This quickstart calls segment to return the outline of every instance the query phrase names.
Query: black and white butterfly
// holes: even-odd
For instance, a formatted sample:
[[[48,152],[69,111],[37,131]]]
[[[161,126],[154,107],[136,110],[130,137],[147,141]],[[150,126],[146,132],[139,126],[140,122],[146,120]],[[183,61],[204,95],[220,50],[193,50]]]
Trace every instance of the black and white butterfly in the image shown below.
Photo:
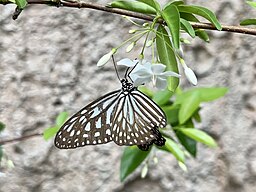
[[[55,142],[56,147],[62,149],[75,148],[87,145],[94,145],[107,143],[113,141],[118,145],[127,145],[125,146],[137,145],[142,150],[148,150],[153,143],[162,147],[165,143],[165,140],[157,128],[164,128],[167,123],[165,114],[158,105],[147,96],[137,89],[128,79],[125,74],[125,78],[121,80],[122,88],[107,94],[90,103],[75,114],[65,122],[56,135]]]

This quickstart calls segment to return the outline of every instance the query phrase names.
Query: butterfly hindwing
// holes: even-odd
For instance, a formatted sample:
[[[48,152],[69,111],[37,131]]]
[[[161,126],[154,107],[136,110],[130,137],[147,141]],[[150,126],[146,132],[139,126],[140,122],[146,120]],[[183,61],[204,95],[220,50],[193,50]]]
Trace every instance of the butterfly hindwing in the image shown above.
[[[114,118],[111,120],[113,121],[112,138],[115,143],[119,145],[140,145],[149,143],[152,141],[157,139],[158,137],[153,130],[154,130],[160,127],[162,128],[166,126],[166,118],[164,112],[149,98],[141,92],[135,88],[128,94],[121,93],[122,97],[120,100],[119,106],[116,111]]]

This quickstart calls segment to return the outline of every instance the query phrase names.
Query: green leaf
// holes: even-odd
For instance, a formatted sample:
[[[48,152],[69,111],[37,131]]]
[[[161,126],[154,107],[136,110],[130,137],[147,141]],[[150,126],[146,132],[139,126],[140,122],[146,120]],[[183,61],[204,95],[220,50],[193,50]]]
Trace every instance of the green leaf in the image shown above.
[[[20,9],[24,9],[26,6],[27,5],[27,1],[25,0],[15,0],[15,2]]]
[[[153,99],[159,106],[163,106],[169,102],[171,97],[174,93],[170,91],[167,89],[163,91],[159,91],[157,92],[153,95]]]
[[[196,37],[197,35],[200,39],[204,40],[204,41],[209,43],[210,41],[210,39],[208,35],[205,31],[206,30],[200,29],[196,29],[195,31]]]
[[[43,137],[46,141],[55,136],[58,131],[60,128],[61,127],[56,126],[55,127],[51,127],[44,130],[43,135]]]
[[[138,89],[145,94],[150,98],[152,98],[154,94],[154,92],[146,87],[144,86],[139,86],[139,88]]]
[[[184,153],[180,148],[177,143],[172,140],[173,139],[167,138],[165,136],[166,141],[164,146],[163,147],[159,147],[159,149],[163,149],[162,150],[171,152],[175,157],[178,161],[180,161],[184,163],[185,161],[185,157]]]
[[[175,101],[174,105],[181,105],[179,113],[179,118],[180,124],[183,124],[184,123],[192,116],[199,106],[200,103],[203,102],[207,102],[212,101],[220,97],[224,96],[227,92],[228,89],[223,87],[217,87],[213,88],[198,88],[192,89],[188,91],[184,92],[176,97],[176,101]]]
[[[199,107],[198,110],[193,114],[193,118],[195,121],[200,123],[201,121],[201,117],[199,113],[200,109]]]
[[[180,124],[182,124],[186,122],[193,114],[197,109],[199,107],[200,101],[199,93],[197,92],[193,92],[190,96],[186,98],[186,102],[183,102],[180,108],[179,113],[179,120]]]
[[[163,9],[164,9],[170,5],[171,5],[171,4],[176,6],[181,5],[185,4],[184,3],[184,1],[182,0],[176,0],[172,1],[166,4]]]
[[[142,151],[136,146],[131,146],[133,147],[129,147],[125,148],[124,152],[121,159],[120,174],[120,180],[122,181],[136,169],[144,160],[148,155],[149,153],[149,151]]]
[[[228,89],[224,87],[214,87],[210,88],[200,88],[196,89],[196,92],[199,92],[200,96],[201,103],[202,102],[207,102],[215,100],[223,96],[227,93]]]
[[[175,48],[179,49],[180,43],[180,17],[179,12],[176,6],[171,4],[172,5],[167,6],[162,12],[162,16],[165,21],[166,22],[169,29],[171,33],[173,43]]]
[[[161,7],[159,3],[157,1],[153,0],[138,0],[136,1],[141,2],[148,5],[152,7],[157,11],[161,11]]]
[[[62,112],[57,116],[56,121],[56,125],[59,127],[61,127],[67,119],[68,117],[68,113],[66,112]]]
[[[197,142],[194,140],[188,137],[180,131],[175,131],[175,133],[180,142],[189,153],[194,157],[196,157],[197,149]]]
[[[0,123],[0,132],[2,132],[5,128],[5,124],[1,122]]]
[[[169,38],[168,34],[164,27],[161,25],[159,25],[157,31],[156,43],[158,55],[159,55],[160,62],[166,65],[168,71],[173,71],[177,73],[179,73],[178,69],[177,62],[172,45]],[[179,82],[179,78],[173,77],[168,77],[168,89],[173,92],[175,91],[178,86]]]
[[[256,2],[250,1],[246,1],[247,4],[254,8],[256,8]]]
[[[195,35],[197,36],[206,42],[209,42],[210,40],[208,34],[204,31],[206,30],[200,29],[195,29]],[[180,17],[188,21],[196,22],[200,22],[193,14],[189,13],[180,12]]]
[[[205,132],[197,129],[191,128],[179,128],[178,131],[180,131],[189,137],[195,140],[211,147],[217,147],[217,144],[211,136],[210,136]]]
[[[190,23],[186,20],[182,18],[180,19],[181,23],[181,27],[193,38],[195,37],[195,33],[194,29]]]
[[[128,10],[135,12],[137,12],[147,14],[156,14],[156,10],[153,7],[141,2],[134,1],[130,1],[118,0],[119,1],[114,1],[109,4],[108,3],[108,7],[117,8]]]
[[[168,124],[171,124],[173,126],[177,126],[175,125],[179,124],[178,118],[179,108],[181,106],[175,105],[173,106],[168,106],[162,107],[162,109],[166,115]]]
[[[219,30],[223,29],[222,28],[221,25],[217,19],[214,13],[208,9],[204,7],[199,6],[185,5],[179,5],[178,8],[180,12],[190,13],[202,16],[203,17],[209,21]]]
[[[256,25],[256,19],[246,19],[242,21],[241,20],[240,25]]]

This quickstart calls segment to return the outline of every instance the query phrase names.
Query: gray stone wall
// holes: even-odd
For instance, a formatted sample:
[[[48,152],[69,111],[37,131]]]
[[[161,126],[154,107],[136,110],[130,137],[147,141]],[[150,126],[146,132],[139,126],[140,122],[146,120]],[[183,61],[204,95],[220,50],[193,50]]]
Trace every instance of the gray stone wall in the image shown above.
[[[53,145],[53,141],[46,142],[40,137],[4,146],[5,152],[14,163],[16,168],[10,170],[2,169],[0,175],[0,192],[26,192],[93,191],[97,192],[124,191],[128,192],[139,191],[144,192],[148,191],[205,192],[256,192],[256,88],[255,82],[256,78],[256,44],[253,36],[220,32],[210,32],[211,44],[206,44],[197,39],[192,41],[192,45],[184,47],[187,62],[196,72],[199,78],[199,86],[225,86],[229,88],[229,92],[225,97],[214,102],[202,105],[201,113],[203,121],[198,126],[213,135],[219,144],[219,148],[211,149],[199,144],[198,155],[196,159],[187,159],[188,173],[183,172],[178,166],[174,156],[158,151],[159,164],[155,166],[151,165],[149,173],[146,179],[141,179],[139,170],[124,183],[119,182],[119,163],[123,148],[110,143],[103,146],[88,146],[74,150],[58,150]],[[98,59],[112,48],[120,44],[124,38],[128,36],[127,32],[131,25],[119,16],[92,10],[48,7],[37,5],[26,8],[17,21],[12,21],[11,16],[15,6],[8,5],[0,8],[0,120],[6,123],[7,127],[0,139],[11,138],[40,131],[54,123],[54,117],[63,110],[73,113],[89,102],[107,92],[119,88],[119,84],[111,64],[100,70],[96,66]],[[256,13],[241,1],[222,0],[213,2],[196,0],[192,2],[210,7],[216,12],[221,22],[228,24],[238,24],[241,19]],[[128,56],[123,52],[119,52],[117,59]],[[181,83],[186,87],[190,87],[184,77]],[[103,4],[107,1],[97,1]],[[129,57],[134,58],[133,53]]]

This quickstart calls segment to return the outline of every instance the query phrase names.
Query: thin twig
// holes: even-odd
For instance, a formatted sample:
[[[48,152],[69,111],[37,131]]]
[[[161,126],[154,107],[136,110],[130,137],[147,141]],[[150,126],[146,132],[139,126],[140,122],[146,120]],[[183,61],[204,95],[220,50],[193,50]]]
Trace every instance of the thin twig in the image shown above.
[[[44,134],[40,133],[34,133],[34,134],[23,136],[11,139],[0,141],[0,146],[3,145],[14,142],[21,141],[32,138],[32,137],[41,136]]]
[[[53,5],[57,7],[62,7],[79,8],[86,8],[98,10],[107,12],[112,13],[129,16],[135,18],[144,20],[149,21],[153,21],[154,17],[147,15],[130,11],[125,10],[116,8],[110,8],[96,3],[84,2],[80,2],[76,1],[72,2],[72,0],[65,1],[61,0],[60,1],[56,0],[28,0],[28,4],[48,4]],[[253,35],[256,35],[256,29],[238,26],[234,26],[222,25],[222,31],[238,33]],[[212,30],[217,30],[215,26],[210,23],[203,23],[191,22],[191,25],[195,28],[205,29]],[[0,4],[6,4],[13,3],[7,0],[0,0]]]

